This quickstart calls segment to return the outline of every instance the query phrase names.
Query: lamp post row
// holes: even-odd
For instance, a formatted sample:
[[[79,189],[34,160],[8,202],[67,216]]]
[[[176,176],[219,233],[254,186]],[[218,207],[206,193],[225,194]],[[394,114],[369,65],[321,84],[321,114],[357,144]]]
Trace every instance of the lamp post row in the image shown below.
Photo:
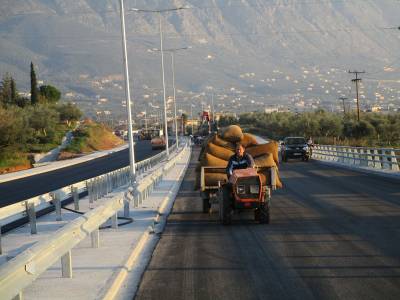
[[[167,110],[166,90],[165,79],[164,57],[163,40],[162,19],[161,14],[167,12],[176,11],[186,9],[186,7],[179,7],[175,8],[166,9],[158,10],[149,10],[133,8],[129,11],[148,13],[159,13],[159,21],[160,43],[161,60],[162,74],[163,92],[164,114],[164,134],[166,146],[167,157],[169,157],[169,146],[168,133]],[[174,85],[174,92],[175,114],[175,131],[177,128],[176,113],[175,84]],[[177,132],[176,132],[176,143],[178,143]]]
[[[120,13],[123,57],[123,71],[124,75],[126,104],[128,117],[128,129],[129,149],[130,171],[131,183],[134,188],[136,185],[136,174],[135,159],[133,135],[132,107],[131,98],[129,78],[129,73],[128,58],[126,36],[125,13],[124,0],[120,0]],[[165,130],[164,134],[166,142],[167,157],[169,157],[169,144],[168,137],[167,118],[166,99],[165,78],[164,65],[163,46],[162,23],[161,15],[163,12],[174,11],[185,9],[185,7],[174,8],[161,10],[143,10],[135,8],[129,10],[129,11],[140,12],[159,13],[160,42],[161,57],[164,100],[164,122]],[[176,121],[176,106],[175,108],[175,123]],[[175,101],[175,87],[174,89],[174,103]]]

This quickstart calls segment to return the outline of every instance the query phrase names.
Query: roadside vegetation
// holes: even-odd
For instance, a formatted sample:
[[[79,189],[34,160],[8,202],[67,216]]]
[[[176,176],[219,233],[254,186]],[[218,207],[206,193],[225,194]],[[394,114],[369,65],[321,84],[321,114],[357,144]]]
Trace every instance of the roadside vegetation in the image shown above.
[[[400,147],[400,113],[393,114],[371,113],[362,113],[360,122],[358,122],[355,115],[348,115],[344,117],[340,114],[327,112],[323,110],[318,110],[314,112],[296,113],[269,113],[271,114],[257,112],[240,114],[237,118],[230,116],[222,116],[219,121],[219,126],[226,126],[232,124],[239,124],[248,132],[278,140],[286,136],[303,136],[307,138],[311,136],[315,143],[359,146]]]
[[[113,134],[112,130],[103,124],[95,123],[89,120],[85,120],[79,127],[79,128],[72,133],[74,137],[72,141],[69,146],[64,149],[60,154],[59,159],[66,159],[78,156],[81,154],[89,153],[95,151],[106,150],[114,148],[123,144],[125,142]]]
[[[21,96],[17,89],[15,81],[10,74],[5,74],[0,83],[0,173],[15,171],[30,168],[32,164],[32,154],[37,153],[46,152],[56,147],[61,144],[62,139],[67,131],[72,130],[82,115],[81,111],[74,104],[68,103],[60,103],[61,94],[57,88],[49,85],[37,86],[36,76],[33,64],[31,64],[31,97],[27,97]]]

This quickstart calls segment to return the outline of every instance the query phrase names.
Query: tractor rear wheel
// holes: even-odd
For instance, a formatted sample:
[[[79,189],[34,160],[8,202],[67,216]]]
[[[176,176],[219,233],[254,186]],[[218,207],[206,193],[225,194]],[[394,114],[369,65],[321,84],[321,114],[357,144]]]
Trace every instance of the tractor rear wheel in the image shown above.
[[[231,205],[232,201],[232,197],[230,187],[226,185],[222,187],[222,191],[220,194],[220,212],[221,220],[224,225],[230,225],[232,221],[231,211],[232,209]]]
[[[260,224],[269,224],[270,222],[270,211],[269,204],[267,203],[263,205],[258,209],[258,220]]]

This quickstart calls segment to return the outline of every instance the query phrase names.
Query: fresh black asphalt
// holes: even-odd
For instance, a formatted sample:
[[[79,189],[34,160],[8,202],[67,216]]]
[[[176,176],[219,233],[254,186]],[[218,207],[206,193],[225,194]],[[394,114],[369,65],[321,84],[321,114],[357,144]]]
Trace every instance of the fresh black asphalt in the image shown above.
[[[236,220],[232,226],[223,226],[218,222],[216,213],[210,215],[201,213],[201,202],[198,191],[194,191],[196,158],[199,152],[195,152],[168,222],[140,284],[136,299],[230,299],[400,299],[400,182],[325,165],[312,161],[308,163],[291,161],[280,166],[284,189],[273,192],[272,223],[268,225],[259,225],[250,220]]]
[[[50,192],[77,182],[103,174],[129,165],[129,155],[128,148],[97,159],[53,171],[32,176],[2,183],[0,185],[0,207],[2,207],[27,199]],[[160,152],[160,150],[152,150],[150,141],[138,141],[135,146],[135,158],[137,162],[150,157]]]

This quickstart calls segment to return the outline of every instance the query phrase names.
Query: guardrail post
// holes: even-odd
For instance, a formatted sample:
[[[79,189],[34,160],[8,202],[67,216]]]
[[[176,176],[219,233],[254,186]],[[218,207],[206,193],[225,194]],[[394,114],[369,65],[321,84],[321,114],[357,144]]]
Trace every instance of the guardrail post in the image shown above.
[[[349,148],[349,154],[350,158],[349,163],[352,165],[356,164],[355,163],[355,153],[353,148]]]
[[[358,149],[354,148],[356,149],[353,149],[354,155],[354,164],[356,165],[360,165],[361,163],[361,159],[360,155],[361,156]]]
[[[374,167],[374,163],[373,156],[372,157],[373,151],[371,155],[371,150],[369,149],[365,150],[367,151],[367,166],[370,167]]]
[[[346,164],[348,161],[346,148],[345,148],[341,146],[340,149],[341,154],[342,158],[342,163]]]
[[[113,190],[112,183],[112,176],[110,172],[108,175],[107,173],[108,185],[108,191],[110,194]]]
[[[77,211],[79,211],[79,197],[78,188],[76,187],[72,187],[72,193],[74,204],[74,209]]]
[[[391,154],[390,152],[391,158],[391,169],[394,171],[400,171],[399,165],[397,159],[396,154],[394,150],[391,150]]]
[[[387,154],[387,150],[383,149],[382,148],[382,153],[383,157],[382,155],[383,167],[385,169],[389,169],[390,171],[391,167],[391,162],[390,155]]]
[[[368,160],[367,149],[360,149],[360,165],[365,167],[368,166]]]
[[[321,146],[320,151],[320,153],[319,158],[323,160],[326,160],[325,153],[325,148],[326,148],[325,146]]]
[[[91,239],[91,244],[92,248],[99,248],[100,244],[99,229],[97,229],[90,233]]]
[[[111,216],[111,221],[112,225],[110,226],[114,229],[117,229],[118,227],[118,214],[116,213]]]
[[[382,164],[380,158],[380,156],[377,148],[376,150],[375,148],[374,153],[374,168],[381,169],[382,169]]]
[[[124,217],[128,218],[130,215],[130,208],[129,199],[126,199],[124,202]]]
[[[28,201],[24,203],[26,204],[26,210],[29,220],[30,224],[31,234],[37,234],[36,214],[35,209],[34,203],[29,203]]]
[[[89,181],[86,181],[86,187],[88,192],[89,202],[89,207],[90,209],[93,202],[93,191],[91,181],[87,180]]]
[[[72,265],[71,250],[70,250],[62,256],[61,259],[62,277],[65,278],[72,278]]]
[[[124,217],[128,218],[130,214],[130,203],[133,197],[134,199],[135,195],[135,192],[134,194],[135,189],[134,187],[130,187],[129,186],[128,191],[125,192],[124,197]]]
[[[61,196],[59,192],[56,191],[51,194],[52,196],[55,207],[56,215],[56,221],[60,221],[62,220],[61,209]]]
[[[328,146],[329,151],[328,154],[328,160],[332,161],[335,160],[335,156],[334,149],[332,146]]]
[[[96,201],[101,198],[102,198],[103,194],[103,176],[99,176],[97,180],[98,196],[96,200]]]
[[[339,161],[340,163],[344,163],[345,161],[345,157],[344,152],[342,146],[338,146],[337,145],[336,150],[338,154],[337,154],[339,157]]]

